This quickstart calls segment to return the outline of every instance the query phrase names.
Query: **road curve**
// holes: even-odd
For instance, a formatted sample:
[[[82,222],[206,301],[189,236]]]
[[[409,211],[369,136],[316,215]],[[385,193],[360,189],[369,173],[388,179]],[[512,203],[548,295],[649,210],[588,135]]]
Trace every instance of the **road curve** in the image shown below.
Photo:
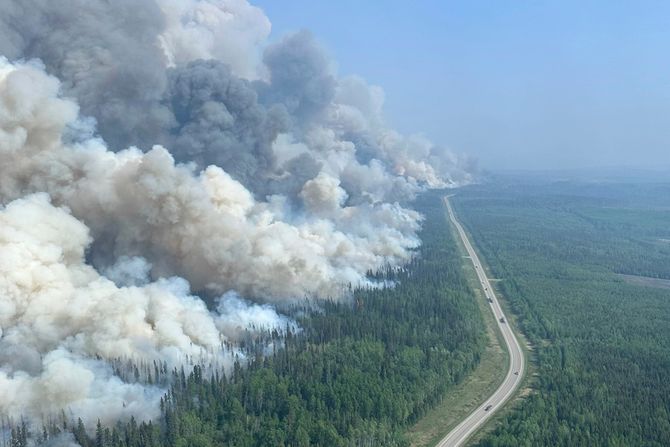
[[[447,207],[450,219],[457,230],[473,264],[486,298],[494,314],[496,321],[504,339],[510,358],[509,368],[506,376],[499,388],[465,419],[440,441],[435,447],[453,447],[460,446],[498,410],[508,401],[521,382],[525,371],[524,353],[506,318],[478,257],[461,225],[456,217],[447,196],[444,200]]]

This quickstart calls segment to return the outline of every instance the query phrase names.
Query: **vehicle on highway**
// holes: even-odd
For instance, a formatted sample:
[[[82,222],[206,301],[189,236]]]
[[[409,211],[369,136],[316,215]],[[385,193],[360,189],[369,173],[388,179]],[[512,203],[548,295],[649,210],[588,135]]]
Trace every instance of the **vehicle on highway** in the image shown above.
[[[487,399],[491,404],[485,403],[464,419],[444,437],[440,441],[436,447],[462,447],[471,435],[490,419],[496,410],[510,400],[513,394],[519,387],[524,369],[524,353],[509,324],[499,328],[505,343],[510,359],[507,375],[498,388]],[[479,270],[480,262],[461,225],[458,221],[448,199],[444,198],[449,213],[449,217],[460,237],[474,266],[478,269],[477,274],[483,288],[488,288],[489,284],[483,267]],[[500,323],[505,323],[506,318],[502,310],[497,307],[492,288],[490,294],[487,289],[483,296],[492,303],[494,314],[498,316]],[[519,374],[509,374],[516,372]]]
[[[514,371],[516,372],[513,374],[518,376],[519,374],[519,372],[518,371]]]

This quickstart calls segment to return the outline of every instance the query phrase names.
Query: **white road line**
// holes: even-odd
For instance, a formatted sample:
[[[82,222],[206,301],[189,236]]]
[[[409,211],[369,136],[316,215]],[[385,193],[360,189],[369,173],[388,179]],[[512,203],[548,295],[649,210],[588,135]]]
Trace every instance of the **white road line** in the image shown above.
[[[482,285],[485,296],[490,305],[500,331],[504,339],[510,358],[509,369],[503,382],[495,392],[438,443],[435,447],[453,447],[462,446],[468,438],[488,420],[498,410],[508,401],[521,382],[525,371],[524,353],[506,318],[478,257],[461,225],[457,220],[448,198],[446,196],[444,200],[448,210],[450,220],[456,228],[474,266],[479,280]]]

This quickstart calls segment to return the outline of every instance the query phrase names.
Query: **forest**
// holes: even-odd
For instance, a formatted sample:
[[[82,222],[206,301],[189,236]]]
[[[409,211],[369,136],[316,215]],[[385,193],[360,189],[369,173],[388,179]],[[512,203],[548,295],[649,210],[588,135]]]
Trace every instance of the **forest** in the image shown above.
[[[670,278],[670,189],[668,184],[637,183],[633,184],[557,183],[530,184],[519,181],[507,181],[495,184],[472,186],[453,199],[456,209],[494,275],[503,294],[519,318],[521,328],[532,344],[532,355],[537,365],[537,376],[532,381],[532,392],[506,416],[497,428],[478,442],[479,447],[508,446],[668,446],[670,442],[670,289],[627,283],[620,274],[637,275],[643,283],[645,278]]]
[[[46,422],[40,432],[19,422],[11,430],[10,447],[24,447],[33,439],[43,442],[69,435],[83,447],[189,446],[400,446],[408,445],[402,430],[439,402],[450,387],[463,379],[478,363],[486,342],[483,319],[462,271],[460,256],[446,221],[441,192],[430,192],[418,198],[415,206],[425,217],[421,234],[423,244],[410,264],[405,269],[371,273],[378,280],[393,283],[394,287],[354,289],[351,301],[323,301],[316,310],[312,302],[292,309],[291,314],[302,328],[298,331],[287,328],[282,347],[271,353],[262,352],[263,343],[249,341],[244,348],[252,360],[246,364],[236,363],[232,371],[208,371],[200,365],[171,371],[158,361],[123,366],[128,380],[141,380],[164,385],[168,390],[161,402],[161,417],[157,420],[119,422],[113,426],[98,425],[94,434],[77,417],[66,412]],[[279,339],[279,333],[268,333],[265,337]]]

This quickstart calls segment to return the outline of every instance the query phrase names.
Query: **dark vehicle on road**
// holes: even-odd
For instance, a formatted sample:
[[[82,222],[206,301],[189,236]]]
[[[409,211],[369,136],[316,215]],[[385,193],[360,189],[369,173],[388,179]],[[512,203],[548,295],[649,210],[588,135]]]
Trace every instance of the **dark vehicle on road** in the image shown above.
[[[502,323],[505,323],[505,321],[504,317],[502,317],[498,320]]]
[[[490,404],[487,406],[486,406],[484,410],[487,411],[489,411],[492,407],[492,405]]]

